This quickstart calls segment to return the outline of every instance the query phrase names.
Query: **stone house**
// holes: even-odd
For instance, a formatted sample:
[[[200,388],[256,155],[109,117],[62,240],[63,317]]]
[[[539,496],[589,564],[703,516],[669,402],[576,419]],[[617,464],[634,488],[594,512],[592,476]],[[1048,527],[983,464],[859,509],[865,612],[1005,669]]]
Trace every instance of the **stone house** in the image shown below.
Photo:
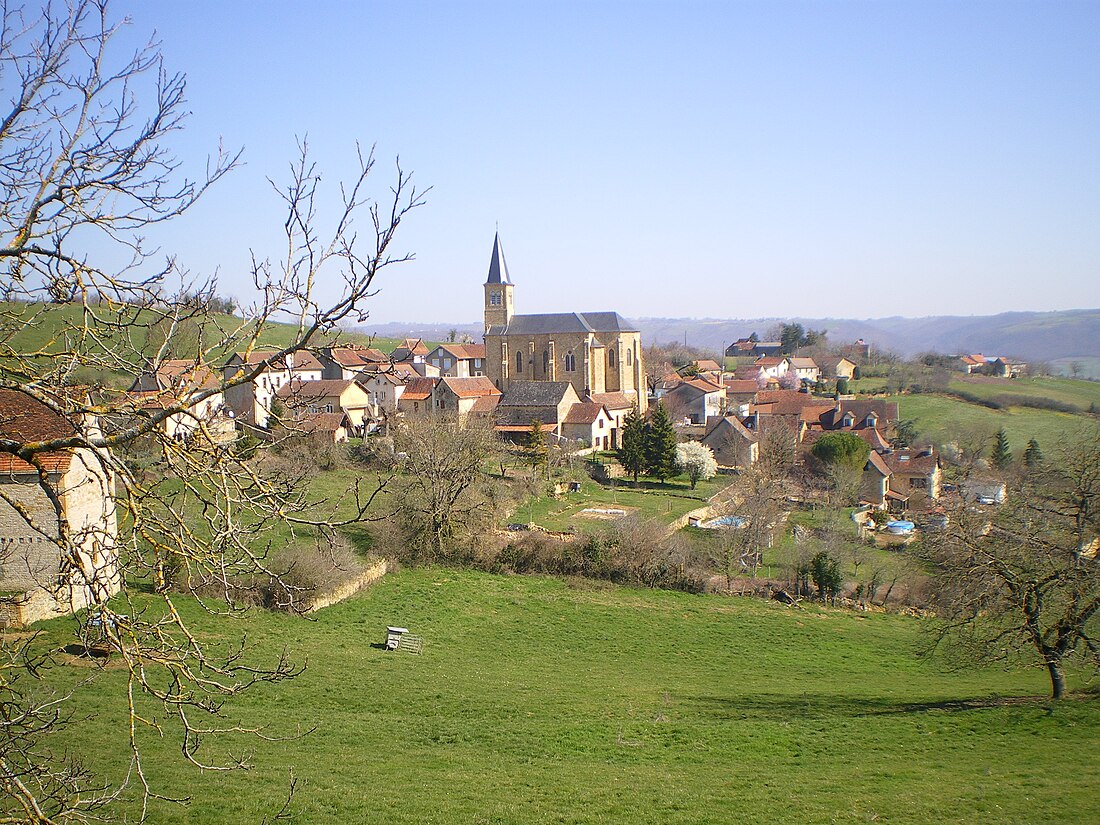
[[[600,403],[582,401],[572,405],[561,422],[560,432],[563,438],[581,444],[585,447],[597,450],[617,449],[618,445],[614,440],[614,420],[609,411]]]
[[[898,513],[904,512],[915,504],[914,499],[933,500],[940,498],[942,476],[939,458],[931,448],[917,450],[907,448],[898,450],[885,449],[880,451],[872,450],[865,467],[860,490],[860,500],[876,508]]]
[[[360,387],[367,393],[371,410],[372,418],[382,418],[386,413],[395,412],[399,409],[400,398],[406,389],[410,380],[407,376],[392,369],[387,369],[382,371],[361,373],[357,381]]]
[[[484,286],[485,343],[487,374],[501,390],[506,392],[514,381],[570,382],[578,396],[619,391],[631,399],[645,413],[648,399],[640,333],[615,312],[518,315],[514,313],[513,286],[498,235],[494,241],[488,276]]]
[[[317,358],[322,368],[321,380],[353,380],[364,371],[372,371],[382,369],[390,364],[389,356],[377,349],[354,345],[346,345],[338,347],[325,347],[318,350]]]
[[[390,359],[395,363],[422,364],[430,353],[422,339],[405,338],[390,354]]]
[[[562,423],[574,405],[580,403],[580,399],[572,384],[567,381],[513,381],[500,398],[495,415],[496,430],[506,437],[524,441],[524,433],[530,432],[533,421],[539,421],[544,431],[562,437]]]
[[[783,377],[791,368],[791,363],[789,358],[785,356],[762,356],[754,362],[752,366],[758,367],[765,378],[772,378],[777,380]]]
[[[665,396],[664,403],[671,416],[676,419],[685,418],[694,424],[704,424],[708,419],[722,415],[726,402],[726,389],[724,385],[714,383],[705,378],[697,377],[683,381]]]
[[[435,383],[432,395],[432,409],[437,412],[457,415],[459,422],[463,422],[468,415],[489,415],[495,408],[502,393],[488,377],[442,377]]]
[[[100,603],[118,591],[117,522],[113,480],[94,449],[87,447],[73,447],[38,454],[39,468],[10,453],[0,453],[0,625],[19,626]],[[100,433],[93,419],[83,419],[79,427],[44,404],[17,390],[0,389],[0,438],[27,443],[75,437],[95,439]]]
[[[433,396],[435,388],[441,379],[437,377],[423,377],[418,376],[409,379],[397,402],[399,412],[415,414],[422,414],[430,412],[433,408]]]
[[[485,345],[471,344],[457,344],[451,343],[439,345],[426,356],[426,363],[438,369],[440,376],[453,377],[479,377],[485,375]]]
[[[224,394],[219,390],[220,380],[211,367],[186,359],[167,359],[156,364],[148,363],[135,380],[125,399],[134,411],[153,412],[186,403],[187,408],[164,419],[160,427],[168,437],[185,442],[203,428],[212,441],[221,442],[232,440],[235,434],[234,416],[225,404]]]
[[[793,356],[789,358],[789,369],[794,372],[801,382],[816,383],[820,377],[820,368],[813,358],[798,356]]]
[[[271,410],[271,403],[276,393],[295,379],[301,382],[322,380],[324,368],[318,359],[309,352],[302,351],[291,353],[265,367],[261,365],[277,353],[273,351],[254,351],[246,353],[235,353],[228,359],[223,371],[223,379],[228,381],[256,372],[252,380],[225,389],[224,395],[226,404],[233,412],[238,422],[259,427],[266,427]]]
[[[365,420],[370,418],[371,404],[367,391],[353,380],[304,380],[295,379],[278,389],[276,397],[294,417],[302,419],[321,414],[341,413],[346,415],[355,433],[362,434]]]
[[[614,449],[620,447],[620,435],[626,418],[635,405],[633,399],[622,393],[592,393],[587,396],[585,400],[591,402],[601,404],[611,417],[611,442]]]
[[[836,379],[845,378],[851,380],[854,375],[854,371],[857,366],[855,362],[848,358],[843,356],[829,356],[820,359],[820,364],[822,377],[828,379]]]
[[[749,430],[734,416],[721,416],[716,418],[708,419],[706,432],[700,442],[710,448],[720,468],[739,469],[752,466],[757,460],[759,447],[757,435]]]

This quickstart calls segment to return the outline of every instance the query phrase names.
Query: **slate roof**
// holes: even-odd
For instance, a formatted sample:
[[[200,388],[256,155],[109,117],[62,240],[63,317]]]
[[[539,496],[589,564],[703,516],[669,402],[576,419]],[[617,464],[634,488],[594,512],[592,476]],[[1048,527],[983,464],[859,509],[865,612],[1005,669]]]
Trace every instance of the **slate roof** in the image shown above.
[[[498,232],[494,238],[492,255],[486,284],[511,284],[510,278]]]
[[[820,421],[823,427],[830,430],[843,429],[842,421],[846,413],[851,412],[854,418],[854,423],[852,429],[862,428],[868,414],[874,411],[880,423],[884,424],[898,422],[898,406],[897,402],[874,399],[872,400],[842,400],[831,410],[822,415]]]
[[[24,444],[68,437],[78,434],[72,423],[45,405],[22,392],[11,389],[0,389],[0,438],[10,439]],[[60,450],[39,454],[39,460],[48,472],[64,473],[68,469],[72,456],[72,450]],[[27,462],[8,453],[0,453],[0,473],[8,474],[36,472],[35,468]]]
[[[639,331],[615,312],[589,312],[587,313],[561,313],[514,315],[507,325],[496,325],[491,327],[485,335],[492,336],[517,334],[528,335],[540,335],[572,333],[629,332]]]
[[[561,402],[571,386],[570,382],[528,381],[512,381],[500,401],[500,407],[536,407],[541,406],[554,407]]]

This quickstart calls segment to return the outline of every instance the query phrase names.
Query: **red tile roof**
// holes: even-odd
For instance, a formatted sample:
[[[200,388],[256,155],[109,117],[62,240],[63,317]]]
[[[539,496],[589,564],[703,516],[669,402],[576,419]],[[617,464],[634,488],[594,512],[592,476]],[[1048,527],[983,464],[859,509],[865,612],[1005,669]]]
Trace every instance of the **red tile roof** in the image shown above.
[[[594,402],[580,402],[572,405],[564,418],[562,423],[568,424],[589,425],[595,422],[601,414],[610,419],[611,417],[602,404]]]
[[[74,436],[78,432],[71,422],[31,396],[17,390],[0,389],[0,437],[27,444]],[[66,473],[72,457],[71,449],[38,453],[38,460],[48,472]],[[0,473],[9,474],[37,472],[31,464],[9,453],[0,453]]]
[[[631,409],[637,403],[621,392],[609,392],[607,393],[594,393],[589,395],[589,400],[603,405],[609,410]]]
[[[474,398],[489,395],[501,395],[501,392],[488,377],[481,376],[477,377],[445,377],[440,379],[455,395],[461,398]]]
[[[406,386],[404,391],[401,397],[401,401],[425,400],[431,396],[436,384],[442,379],[431,377],[417,377],[411,379]]]
[[[486,357],[484,345],[476,344],[457,344],[449,343],[440,345],[440,349],[451,354],[454,358],[466,360],[471,359],[483,359]]]

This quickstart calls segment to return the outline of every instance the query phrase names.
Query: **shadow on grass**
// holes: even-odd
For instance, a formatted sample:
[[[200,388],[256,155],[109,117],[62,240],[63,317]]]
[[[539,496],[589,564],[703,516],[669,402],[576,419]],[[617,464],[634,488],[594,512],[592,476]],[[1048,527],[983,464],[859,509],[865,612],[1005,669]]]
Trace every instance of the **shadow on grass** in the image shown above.
[[[772,721],[807,720],[835,717],[858,718],[862,717],[915,715],[937,711],[951,713],[1014,706],[1029,706],[1047,708],[1057,704],[1048,696],[979,697],[918,702],[905,702],[883,697],[862,698],[819,694],[788,695],[770,694],[723,698],[703,696],[683,697],[682,701],[694,706],[702,713],[728,720],[745,719],[760,719]],[[1099,696],[1096,688],[1070,692],[1062,701],[1095,699]]]

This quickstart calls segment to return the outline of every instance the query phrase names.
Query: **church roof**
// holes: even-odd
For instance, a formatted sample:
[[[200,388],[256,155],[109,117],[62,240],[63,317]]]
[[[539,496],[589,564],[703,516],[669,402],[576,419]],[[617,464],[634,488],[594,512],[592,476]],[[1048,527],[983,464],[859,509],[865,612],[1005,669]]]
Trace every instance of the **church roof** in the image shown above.
[[[511,284],[507,267],[501,243],[499,237],[499,233],[497,233],[494,238],[493,248],[487,281],[486,284]]]
[[[521,381],[511,382],[500,401],[500,407],[519,406],[523,407],[538,406],[555,406],[561,402],[571,389],[571,384],[566,381]]]
[[[514,315],[507,325],[496,325],[491,327],[485,335],[508,335],[513,334],[534,335],[570,333],[632,332],[639,331],[630,325],[617,312],[590,312],[588,313],[558,313]]]

